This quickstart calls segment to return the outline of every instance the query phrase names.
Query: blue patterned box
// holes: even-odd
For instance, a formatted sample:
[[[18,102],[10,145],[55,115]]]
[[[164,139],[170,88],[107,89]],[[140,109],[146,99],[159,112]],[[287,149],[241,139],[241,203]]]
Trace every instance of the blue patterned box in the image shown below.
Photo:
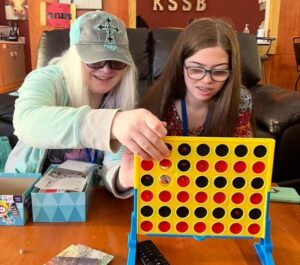
[[[34,186],[34,185],[41,176],[41,174],[29,173],[16,173],[0,173],[0,226],[17,226],[24,225],[28,219],[31,212],[31,198],[30,194]]]
[[[93,184],[93,176],[92,174],[88,177],[87,184],[82,192],[67,192],[45,193],[40,193],[36,188],[32,191],[31,195],[32,201],[32,214],[34,222],[82,222],[86,221],[87,211],[89,202],[90,194]]]

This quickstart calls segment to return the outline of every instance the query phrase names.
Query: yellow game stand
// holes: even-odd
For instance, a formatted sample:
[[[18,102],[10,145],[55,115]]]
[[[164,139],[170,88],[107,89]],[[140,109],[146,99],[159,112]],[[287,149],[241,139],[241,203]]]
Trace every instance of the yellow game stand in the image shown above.
[[[164,137],[165,142],[171,151],[169,156],[161,161],[142,160],[135,156],[134,167],[135,177],[134,208],[131,219],[131,230],[128,243],[129,251],[127,265],[135,265],[136,253],[137,235],[142,234],[152,236],[169,236],[192,237],[198,240],[202,240],[206,238],[235,238],[260,239],[259,243],[254,244],[262,264],[273,265],[272,246],[270,234],[270,222],[268,213],[275,141],[271,139],[261,138],[232,138],[210,137]]]

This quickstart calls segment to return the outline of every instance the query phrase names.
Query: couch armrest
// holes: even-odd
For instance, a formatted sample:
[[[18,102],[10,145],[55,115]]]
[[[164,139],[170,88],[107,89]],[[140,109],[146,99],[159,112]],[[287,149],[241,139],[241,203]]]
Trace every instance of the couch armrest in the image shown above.
[[[252,94],[255,117],[258,123],[271,133],[277,135],[281,135],[285,129],[292,125],[300,122],[300,94],[296,92],[278,87],[266,85],[257,85],[249,89]]]

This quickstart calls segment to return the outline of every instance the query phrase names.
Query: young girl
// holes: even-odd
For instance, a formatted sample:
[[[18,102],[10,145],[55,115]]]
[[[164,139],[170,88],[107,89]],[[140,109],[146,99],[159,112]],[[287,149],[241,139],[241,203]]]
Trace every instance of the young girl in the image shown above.
[[[251,95],[246,89],[242,88],[241,81],[239,48],[235,32],[231,25],[220,19],[205,18],[194,21],[183,30],[175,44],[162,74],[146,96],[143,105],[152,112],[160,119],[167,122],[168,135],[181,136],[179,135],[190,136],[248,137],[252,136],[251,117],[252,106]]]

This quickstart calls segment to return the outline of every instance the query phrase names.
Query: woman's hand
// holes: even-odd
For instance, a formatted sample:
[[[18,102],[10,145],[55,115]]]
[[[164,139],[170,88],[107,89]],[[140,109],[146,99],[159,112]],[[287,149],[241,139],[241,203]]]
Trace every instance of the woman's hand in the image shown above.
[[[167,131],[165,127],[166,124],[158,119],[158,118],[146,109],[137,109],[130,111],[118,112],[115,117],[112,126],[112,137],[117,139],[132,152],[136,154],[143,159],[152,159],[161,160],[169,154],[169,150],[161,138],[167,134]]]
[[[127,189],[131,187],[133,187],[134,183],[134,155],[131,151],[127,150],[122,155],[120,170],[119,168],[119,173],[117,181],[117,186],[118,190],[122,190]]]

